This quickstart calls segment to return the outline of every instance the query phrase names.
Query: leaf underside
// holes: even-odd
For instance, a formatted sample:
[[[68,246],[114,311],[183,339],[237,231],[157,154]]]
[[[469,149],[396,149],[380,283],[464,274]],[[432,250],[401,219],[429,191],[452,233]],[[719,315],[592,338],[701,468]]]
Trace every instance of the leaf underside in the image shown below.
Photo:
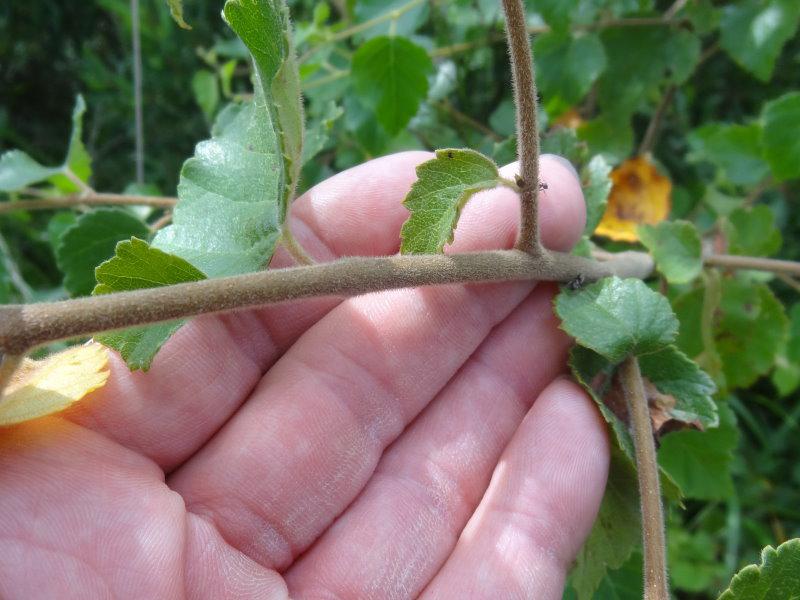
[[[492,160],[473,150],[444,149],[436,151],[436,158],[417,166],[417,179],[403,203],[412,214],[401,229],[401,254],[423,254],[442,253],[445,244],[453,240],[454,231],[462,208],[472,195],[480,191],[496,187],[500,182],[497,167]]]

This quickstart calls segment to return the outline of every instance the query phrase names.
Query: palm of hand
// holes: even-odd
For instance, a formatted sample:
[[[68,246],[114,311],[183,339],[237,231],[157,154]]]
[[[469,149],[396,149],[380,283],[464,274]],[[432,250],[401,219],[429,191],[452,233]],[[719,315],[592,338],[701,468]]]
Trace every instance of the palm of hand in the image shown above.
[[[343,301],[324,299],[219,317],[198,318],[178,332],[146,375],[132,374],[116,359],[108,385],[66,414],[0,431],[0,598],[287,598],[409,598],[560,598],[565,572],[592,524],[604,486],[609,456],[605,432],[591,403],[574,384],[560,378],[569,344],[550,311],[552,286],[518,283],[400,290]],[[408,153],[374,161],[328,180],[296,203],[298,237],[316,257],[396,253],[397,233],[406,214],[400,202],[414,178],[413,167],[428,155]],[[463,212],[453,251],[486,249],[513,244],[518,207],[514,194],[497,190],[477,196]],[[543,179],[549,183],[540,210],[545,244],[566,250],[581,233],[583,206],[577,181],[559,161],[543,156]]]

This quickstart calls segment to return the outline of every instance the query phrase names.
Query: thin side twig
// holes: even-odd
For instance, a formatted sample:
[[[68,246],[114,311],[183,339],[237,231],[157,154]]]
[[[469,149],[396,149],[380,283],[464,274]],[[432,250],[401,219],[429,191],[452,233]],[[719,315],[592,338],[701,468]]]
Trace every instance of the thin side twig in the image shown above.
[[[539,171],[539,139],[537,101],[537,93],[535,83],[533,60],[524,7],[521,0],[502,0],[506,18],[506,29],[512,69],[517,120],[518,151],[520,163],[521,213],[520,234],[517,243],[517,248],[530,253],[539,254],[542,250],[539,234],[538,213]]]
[[[649,123],[638,150],[638,155],[641,156],[651,152],[659,133],[662,121],[677,89],[673,84],[664,93]]]
[[[281,243],[297,263],[297,264],[306,266],[315,264],[314,260],[306,251],[293,235],[287,219],[282,228],[280,243]]]
[[[740,269],[765,271],[777,274],[781,273],[796,276],[800,276],[800,263],[786,260],[773,259],[757,257],[719,254],[713,254],[704,257],[704,265],[709,266],[740,270]]]
[[[0,202],[0,214],[22,211],[72,209],[81,205],[96,206],[118,205],[127,206],[145,205],[160,208],[173,208],[177,202],[177,198],[171,197],[132,195],[94,192],[87,195],[79,194],[12,201]]]
[[[660,490],[659,471],[649,409],[637,358],[631,355],[620,366],[620,378],[629,411],[634,442],[640,495],[644,557],[644,600],[669,600],[663,510]]]
[[[139,0],[131,0],[132,47],[134,107],[135,131],[135,174],[137,184],[142,185],[145,179],[144,166],[144,138],[143,115],[142,82],[142,59],[140,33],[140,23]]]

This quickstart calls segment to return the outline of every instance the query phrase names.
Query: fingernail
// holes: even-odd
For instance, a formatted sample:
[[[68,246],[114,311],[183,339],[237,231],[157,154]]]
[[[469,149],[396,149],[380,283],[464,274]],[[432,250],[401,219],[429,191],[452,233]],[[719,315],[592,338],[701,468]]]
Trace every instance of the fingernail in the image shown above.
[[[548,158],[554,160],[562,165],[568,169],[572,173],[576,180],[580,181],[580,177],[576,169],[572,163],[568,160],[560,155],[552,154],[545,154]]]

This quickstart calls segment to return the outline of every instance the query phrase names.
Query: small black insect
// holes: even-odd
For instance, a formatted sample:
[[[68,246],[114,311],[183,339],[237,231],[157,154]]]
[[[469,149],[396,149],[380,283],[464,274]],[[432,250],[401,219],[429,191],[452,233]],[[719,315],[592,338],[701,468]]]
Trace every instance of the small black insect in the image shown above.
[[[582,274],[578,274],[576,277],[567,283],[567,287],[571,290],[575,291],[580,289],[583,285],[585,281],[585,276]]]
[[[454,155],[452,151],[448,151],[447,153],[447,157],[451,159],[455,156]]]
[[[539,189],[542,190],[547,190],[548,188],[548,184],[545,182],[540,182],[539,185]]]

